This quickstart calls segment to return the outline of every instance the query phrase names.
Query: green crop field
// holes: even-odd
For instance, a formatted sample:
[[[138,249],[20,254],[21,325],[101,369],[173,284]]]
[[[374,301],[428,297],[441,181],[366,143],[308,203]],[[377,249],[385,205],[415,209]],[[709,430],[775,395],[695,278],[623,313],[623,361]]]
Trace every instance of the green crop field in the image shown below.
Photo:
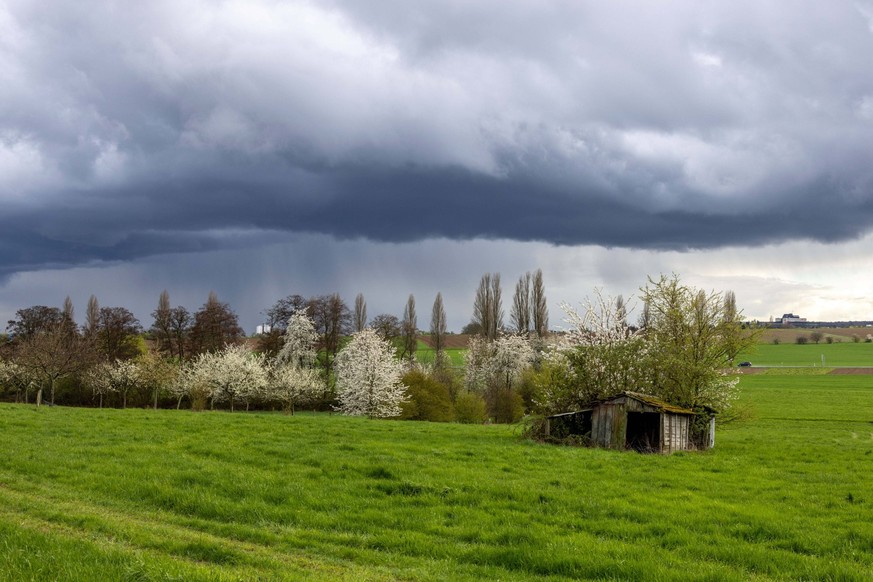
[[[863,343],[846,342],[829,344],[823,342],[819,344],[758,344],[752,351],[740,355],[736,361],[750,361],[756,366],[822,366],[824,357],[824,367],[856,367],[873,366],[873,343]]]
[[[188,580],[253,579],[378,580],[539,579],[728,580],[870,580],[873,566],[873,390],[869,376],[761,375],[742,377],[743,420],[719,429],[715,451],[665,456],[543,445],[520,440],[517,428],[372,420],[326,415],[50,408],[0,404],[0,580]]]
[[[416,355],[416,359],[421,363],[428,364],[433,362],[435,351],[423,341],[419,340]],[[465,363],[466,348],[449,348],[445,350],[453,367],[463,367]]]

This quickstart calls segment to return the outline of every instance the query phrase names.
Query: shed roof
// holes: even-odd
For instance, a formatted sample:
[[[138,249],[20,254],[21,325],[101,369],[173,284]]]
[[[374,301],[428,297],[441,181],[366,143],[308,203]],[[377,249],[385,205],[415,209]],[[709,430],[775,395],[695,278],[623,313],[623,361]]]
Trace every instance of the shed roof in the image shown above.
[[[695,415],[696,413],[692,410],[680,407],[669,403],[657,397],[650,395],[629,391],[625,391],[617,395],[600,402],[610,402],[623,397],[632,398],[644,404],[658,409],[663,412],[667,412],[677,414]]]

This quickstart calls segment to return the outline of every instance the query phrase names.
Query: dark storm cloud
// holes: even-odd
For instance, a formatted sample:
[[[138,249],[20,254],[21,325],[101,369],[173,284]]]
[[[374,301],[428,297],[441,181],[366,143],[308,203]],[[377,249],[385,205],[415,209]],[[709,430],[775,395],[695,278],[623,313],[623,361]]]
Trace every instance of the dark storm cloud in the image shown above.
[[[692,2],[652,3],[338,2],[322,5],[288,2],[170,2],[131,6],[89,1],[47,9],[34,3],[5,1],[0,8],[0,275],[22,270],[265,244],[299,231],[382,241],[478,237],[641,248],[676,249],[763,244],[801,238],[834,241],[859,237],[873,226],[873,53],[873,6],[862,3],[754,2],[715,6]]]

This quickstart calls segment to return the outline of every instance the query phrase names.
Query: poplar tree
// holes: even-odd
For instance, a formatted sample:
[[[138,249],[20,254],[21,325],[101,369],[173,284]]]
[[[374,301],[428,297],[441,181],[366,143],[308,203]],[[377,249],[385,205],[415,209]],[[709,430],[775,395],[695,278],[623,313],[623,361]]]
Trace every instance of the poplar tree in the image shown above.
[[[365,328],[367,323],[367,306],[363,294],[359,293],[356,297],[355,302],[354,325],[354,332],[360,332]]]
[[[516,332],[521,335],[527,336],[530,331],[532,315],[531,292],[531,272],[527,272],[521,276],[516,284],[511,311],[511,320]]]
[[[438,292],[434,301],[432,309],[431,325],[430,327],[431,337],[435,352],[435,362],[442,362],[441,358],[445,347],[445,337],[447,330],[446,316],[443,303],[442,294]]]
[[[404,310],[402,325],[403,349],[403,356],[413,360],[417,349],[417,319],[414,295],[410,294]]]
[[[532,311],[531,322],[534,331],[539,338],[543,338],[548,334],[549,320],[549,315],[543,280],[542,270],[540,268],[534,273],[531,292],[531,307]]]
[[[500,279],[500,273],[486,273],[482,277],[475,296],[472,323],[477,324],[481,334],[491,341],[495,340],[503,326],[503,320],[504,312],[502,306]]]

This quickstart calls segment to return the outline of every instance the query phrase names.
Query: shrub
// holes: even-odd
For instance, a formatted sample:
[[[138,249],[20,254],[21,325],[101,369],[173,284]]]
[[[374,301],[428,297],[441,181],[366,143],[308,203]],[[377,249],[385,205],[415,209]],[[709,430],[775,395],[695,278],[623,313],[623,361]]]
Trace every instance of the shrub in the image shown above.
[[[834,338],[831,336],[827,336],[825,339],[826,343],[829,344],[833,344],[834,342]]]
[[[860,343],[860,338],[859,336],[855,334],[856,335],[852,335],[852,339],[853,343]]]
[[[485,420],[485,402],[483,398],[477,394],[466,391],[462,391],[458,395],[455,402],[455,413],[457,422],[469,424],[482,424]]]
[[[422,420],[438,422],[450,422],[454,420],[455,412],[451,399],[449,387],[430,376],[418,370],[413,370],[403,376],[402,381],[407,387],[408,401],[401,404],[401,418],[411,420]]]
[[[809,339],[805,336],[800,335],[796,337],[796,344],[803,345],[807,344]]]
[[[775,337],[771,340],[774,345],[778,345],[781,343],[779,337]]]
[[[518,393],[523,402],[525,412],[529,412],[534,410],[540,398],[540,383],[538,378],[539,372],[531,368],[523,373],[518,386]]]
[[[513,389],[499,389],[494,394],[494,399],[492,407],[494,417],[494,421],[498,423],[511,424],[519,421],[524,416],[524,403],[521,396]]]

